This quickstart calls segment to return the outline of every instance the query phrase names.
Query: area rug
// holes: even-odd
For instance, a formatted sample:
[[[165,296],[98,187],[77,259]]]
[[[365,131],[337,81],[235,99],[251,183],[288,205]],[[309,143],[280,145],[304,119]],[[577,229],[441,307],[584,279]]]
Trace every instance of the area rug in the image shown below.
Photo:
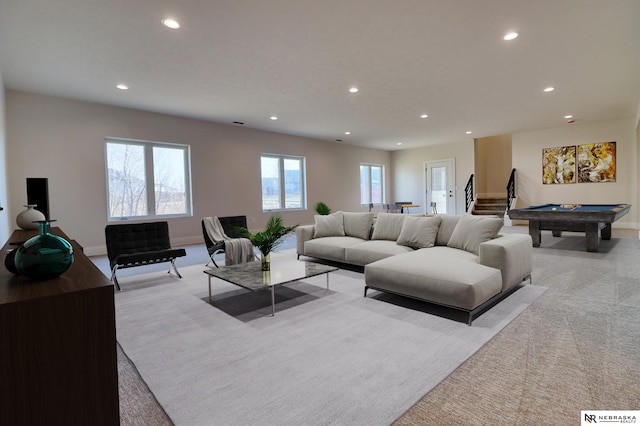
[[[474,321],[472,325],[430,314],[421,304],[406,304],[403,299],[389,300],[387,295],[370,291],[367,298],[363,297],[364,275],[355,271],[339,270],[331,273],[327,291],[325,275],[299,281],[276,289],[276,315],[272,318],[269,292],[250,292],[216,279],[212,281],[213,302],[209,302],[206,276],[201,265],[182,268],[183,280],[158,272],[129,279],[122,283],[125,290],[116,294],[117,337],[120,344],[171,419],[178,425],[301,425],[359,425],[389,425],[493,337],[544,293],[545,287],[526,285]]]

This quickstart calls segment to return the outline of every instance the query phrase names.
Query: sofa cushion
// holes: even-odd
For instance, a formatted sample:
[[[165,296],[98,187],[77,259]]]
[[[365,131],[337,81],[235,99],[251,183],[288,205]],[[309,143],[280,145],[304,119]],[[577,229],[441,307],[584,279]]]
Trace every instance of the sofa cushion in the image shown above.
[[[406,216],[401,214],[393,213],[379,213],[376,221],[375,222],[371,240],[385,240],[396,241],[400,234],[404,220]]]
[[[455,215],[441,214],[436,216],[441,218],[441,222],[438,231],[435,244],[437,246],[446,246],[457,224],[461,217],[461,215]]]
[[[375,288],[449,306],[470,310],[477,307],[500,292],[502,288],[502,281],[500,271],[496,269],[454,256],[432,256],[432,249],[422,249],[413,252],[395,256],[377,261],[365,266],[365,277],[366,285]]]
[[[447,246],[464,250],[477,254],[479,253],[479,247],[480,243],[496,238],[503,225],[503,219],[496,216],[481,216],[468,214],[464,214],[457,224],[447,244]]]
[[[371,235],[371,230],[373,223],[374,216],[372,212],[344,212],[343,217],[344,231],[345,235],[369,240]]]
[[[306,256],[315,257],[328,260],[340,262],[345,262],[345,248],[363,242],[363,240],[358,238],[345,236],[335,236],[309,240],[304,243],[304,253]]]
[[[434,246],[439,226],[442,218],[435,216],[437,217],[406,217],[404,221],[400,234],[397,240],[397,244],[414,248],[428,248]]]
[[[345,248],[345,262],[354,265],[363,266],[378,260],[392,256],[413,251],[413,249],[409,247],[398,245],[395,241],[383,240],[371,240],[350,246]]]
[[[337,236],[343,236],[345,235],[343,223],[343,214],[342,210],[328,215],[314,215],[315,225],[314,238]]]

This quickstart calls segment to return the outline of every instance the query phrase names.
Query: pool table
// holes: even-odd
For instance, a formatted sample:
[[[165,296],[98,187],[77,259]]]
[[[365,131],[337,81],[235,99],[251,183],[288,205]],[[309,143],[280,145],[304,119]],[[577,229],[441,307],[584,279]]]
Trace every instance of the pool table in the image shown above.
[[[541,230],[551,230],[553,235],[557,237],[561,236],[562,231],[586,232],[586,251],[597,252],[599,248],[599,230],[603,240],[611,240],[611,224],[629,212],[631,205],[627,204],[545,204],[517,209],[510,209],[508,213],[509,219],[524,220],[529,220],[529,233],[533,240],[533,247],[539,247],[541,242]]]

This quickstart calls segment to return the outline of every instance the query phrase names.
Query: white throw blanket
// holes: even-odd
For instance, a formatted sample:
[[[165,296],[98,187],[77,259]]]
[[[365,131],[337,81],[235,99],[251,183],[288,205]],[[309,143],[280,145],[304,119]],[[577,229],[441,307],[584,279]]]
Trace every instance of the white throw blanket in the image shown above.
[[[253,246],[250,240],[246,238],[231,238],[226,235],[218,217],[207,217],[203,218],[207,235],[214,243],[217,242],[224,241],[225,245],[225,265],[229,265],[254,261],[256,258]]]

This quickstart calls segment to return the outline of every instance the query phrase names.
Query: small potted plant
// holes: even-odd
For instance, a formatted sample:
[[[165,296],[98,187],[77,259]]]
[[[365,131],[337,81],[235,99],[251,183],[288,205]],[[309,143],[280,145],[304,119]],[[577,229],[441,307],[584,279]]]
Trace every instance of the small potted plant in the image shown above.
[[[320,215],[329,215],[331,212],[331,208],[328,207],[326,203],[319,201],[321,202],[316,203],[315,207],[315,211]]]
[[[289,227],[285,227],[281,217],[273,215],[268,220],[264,230],[259,232],[253,233],[245,228],[237,228],[242,237],[248,238],[254,246],[258,248],[261,254],[261,267],[263,271],[270,271],[270,253],[282,243],[282,238],[294,230],[298,226]]]

